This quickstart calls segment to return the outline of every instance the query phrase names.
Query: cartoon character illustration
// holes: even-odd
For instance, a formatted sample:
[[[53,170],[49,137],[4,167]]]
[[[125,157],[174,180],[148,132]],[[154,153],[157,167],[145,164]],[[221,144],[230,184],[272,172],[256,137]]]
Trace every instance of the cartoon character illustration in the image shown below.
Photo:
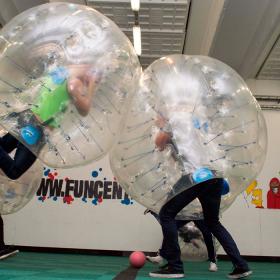
[[[262,189],[258,188],[257,187],[257,182],[255,179],[247,188],[245,192],[248,197],[251,193],[251,203],[255,205],[257,209],[258,208],[264,208],[262,204],[263,200],[262,199]]]
[[[278,178],[275,177],[271,179],[269,184],[270,188],[270,189],[267,194],[267,208],[270,209],[280,209],[280,182]]]
[[[254,190],[253,190],[252,194],[252,198],[251,203],[257,206],[255,207],[257,208],[264,208],[262,204],[263,200],[262,199],[262,189],[256,189]]]

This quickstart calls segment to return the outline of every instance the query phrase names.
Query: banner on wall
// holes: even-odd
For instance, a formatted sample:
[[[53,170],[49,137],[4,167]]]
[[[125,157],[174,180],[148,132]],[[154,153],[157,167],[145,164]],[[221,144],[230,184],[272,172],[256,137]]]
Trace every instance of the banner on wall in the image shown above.
[[[47,167],[44,167],[43,178],[42,178],[36,194],[38,203],[50,202],[55,203],[62,203],[68,205],[80,202],[94,206],[101,204],[109,200],[114,200],[118,201],[122,204],[128,206],[134,203],[130,197],[121,187],[114,176],[113,176],[108,164],[103,164],[104,161],[100,161],[84,168],[66,169],[55,169]]]
[[[44,174],[36,194],[38,202],[42,203],[47,200],[58,203],[64,203],[68,205],[72,204],[78,201],[91,204],[94,206],[102,203],[107,200],[116,200],[125,205],[130,205],[134,203],[130,197],[121,187],[106,164],[104,167],[101,162],[101,164],[92,165],[94,168],[87,168],[83,169],[83,173],[78,173],[73,169],[60,170],[44,167]],[[258,180],[254,180],[247,188],[243,194],[244,199],[248,207],[275,209],[280,209],[280,178],[274,177],[265,185],[260,185]]]

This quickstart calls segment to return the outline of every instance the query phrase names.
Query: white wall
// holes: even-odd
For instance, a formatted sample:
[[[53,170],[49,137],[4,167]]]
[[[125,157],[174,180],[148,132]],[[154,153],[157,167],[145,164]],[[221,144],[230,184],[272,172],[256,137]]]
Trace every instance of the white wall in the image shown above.
[[[257,180],[258,182],[257,188],[262,190],[263,205],[264,209],[257,209],[254,204],[251,203],[252,197],[251,193],[249,196],[245,193],[239,197],[228,211],[224,213],[222,220],[225,226],[230,230],[237,242],[240,248],[242,254],[248,255],[267,256],[280,256],[279,236],[280,228],[280,209],[267,209],[267,192],[269,189],[269,182],[271,178],[276,177],[280,178],[280,164],[279,160],[280,150],[280,135],[279,131],[280,125],[280,112],[270,111],[265,111],[264,114],[266,119],[268,130],[268,151],[265,164],[263,169]]]

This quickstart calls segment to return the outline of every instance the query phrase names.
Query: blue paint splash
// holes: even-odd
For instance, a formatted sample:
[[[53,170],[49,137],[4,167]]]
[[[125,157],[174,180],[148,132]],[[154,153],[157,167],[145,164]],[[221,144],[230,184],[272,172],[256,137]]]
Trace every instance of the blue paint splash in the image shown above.
[[[128,205],[132,204],[134,203],[130,201],[132,200],[128,198],[123,198],[125,199],[121,200],[121,204]]]
[[[92,200],[92,204],[97,205],[98,203],[98,198],[95,198]]]
[[[49,172],[50,174],[50,169],[45,169],[44,174],[44,176],[48,176]]]

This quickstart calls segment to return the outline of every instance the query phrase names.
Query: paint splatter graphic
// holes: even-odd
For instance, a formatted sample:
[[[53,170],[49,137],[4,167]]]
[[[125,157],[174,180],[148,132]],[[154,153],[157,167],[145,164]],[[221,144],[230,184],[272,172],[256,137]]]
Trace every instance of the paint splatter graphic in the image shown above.
[[[45,168],[44,166],[44,176],[48,176],[49,172],[50,174],[50,169],[49,168]]]
[[[99,205],[107,200],[117,200],[123,205],[130,205],[134,203],[122,189],[118,183],[116,176],[111,179],[103,173],[103,169],[100,167],[96,167],[88,172],[91,178],[86,180],[76,179],[65,175],[60,178],[57,170],[48,167],[44,167],[44,177],[41,181],[40,187],[37,192],[38,201],[43,202],[48,199],[54,202],[61,201],[65,204],[69,205],[73,205],[74,200],[84,204],[84,203],[88,203],[93,206]]]
[[[45,201],[47,197],[45,196],[40,196],[38,199],[39,201],[44,202]]]
[[[48,177],[49,179],[53,181],[58,174],[56,171],[56,170],[55,168],[53,172],[52,173],[50,168],[48,168],[44,167],[44,176]]]
[[[97,205],[98,201],[97,197],[96,199],[95,197],[92,201],[92,204]]]
[[[122,201],[121,199],[121,204],[128,205],[133,204],[133,200],[132,202],[131,199],[126,197],[126,199],[125,197]]]
[[[63,202],[69,205],[70,203],[71,205],[74,200],[74,198],[70,195],[71,196],[66,196],[63,198]]]
[[[95,178],[99,176],[100,174],[98,173],[102,172],[102,168],[97,169],[99,170],[94,170],[91,172],[91,176]]]
[[[97,178],[99,174],[98,171],[92,171],[92,177],[96,178],[96,176]]]
[[[97,198],[95,198],[92,200],[92,204],[95,205],[101,204],[103,202],[103,198],[101,197]]]

